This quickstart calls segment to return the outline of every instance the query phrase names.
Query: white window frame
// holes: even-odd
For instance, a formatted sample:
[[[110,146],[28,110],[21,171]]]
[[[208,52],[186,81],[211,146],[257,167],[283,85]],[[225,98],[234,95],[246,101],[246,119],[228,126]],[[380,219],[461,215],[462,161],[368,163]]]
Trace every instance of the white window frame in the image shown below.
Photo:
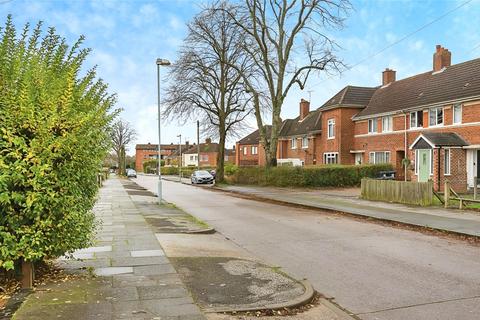
[[[370,134],[374,134],[378,133],[378,119],[376,118],[372,118],[374,119],[368,119],[368,133]]]
[[[335,119],[328,119],[327,124],[327,139],[334,139],[335,137]]]
[[[256,146],[251,146],[251,154],[253,155],[257,155],[258,153],[258,147]]]
[[[373,152],[369,152],[369,164],[386,164],[391,163],[391,152],[389,151],[371,151]],[[377,154],[381,154],[382,152],[384,155],[385,162],[377,162]]]
[[[323,154],[323,163],[326,164],[338,164],[339,162],[339,158],[338,160],[339,154],[338,152],[327,152]],[[332,163],[330,163],[326,160],[328,159],[332,159],[335,161]]]
[[[453,119],[453,124],[461,124],[462,122],[462,118],[463,108],[462,104],[456,104],[452,107]],[[458,111],[458,108],[460,113],[459,115],[459,119],[456,119],[456,114],[455,110],[457,109]]]
[[[308,138],[309,137],[305,136],[303,137],[302,138],[302,148],[304,149],[308,148]]]
[[[291,149],[296,149],[297,147],[297,138],[291,138]]]
[[[423,110],[417,110],[419,111],[410,112],[410,129],[423,128]],[[422,119],[422,125],[419,125],[420,120],[419,122],[420,116]],[[413,125],[412,124],[412,119],[415,118]]]
[[[209,161],[209,156],[204,154],[201,154],[200,156],[200,160],[201,162],[205,162]]]
[[[445,121],[445,117],[444,108],[442,107],[435,107],[429,109],[429,125],[430,127],[434,127],[443,126]],[[443,111],[442,112],[442,122],[440,123],[438,123],[438,118],[439,110]],[[432,124],[432,115],[433,111],[435,114],[435,122],[436,123]]]
[[[382,132],[392,132],[393,130],[393,116],[386,116],[382,117]],[[387,122],[387,126],[385,125]]]
[[[248,151],[246,146],[244,146],[243,149],[243,155],[248,155]]]
[[[445,150],[444,148],[444,175],[446,176],[450,176],[451,174],[451,150],[450,148],[446,148]]]

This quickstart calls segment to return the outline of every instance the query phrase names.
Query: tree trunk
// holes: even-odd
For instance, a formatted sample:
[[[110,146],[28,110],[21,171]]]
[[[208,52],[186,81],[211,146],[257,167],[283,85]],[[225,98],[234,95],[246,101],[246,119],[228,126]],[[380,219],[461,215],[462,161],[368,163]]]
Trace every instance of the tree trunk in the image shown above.
[[[34,280],[35,276],[34,275],[34,266],[32,262],[30,261],[24,261],[22,258],[21,265],[22,276],[21,281],[21,287],[24,289],[29,289],[33,288]]]
[[[126,175],[125,169],[126,171],[125,164],[125,148],[123,145],[120,152],[119,163],[119,174],[123,176]]]
[[[225,142],[226,138],[225,125],[223,121],[220,121],[219,130],[219,149],[217,155],[216,177],[216,183],[220,182],[220,183],[224,181],[224,170],[225,148]]]
[[[268,148],[265,148],[266,158],[266,167],[273,167],[277,166],[277,152],[278,140],[279,132],[281,128],[281,120],[279,112],[282,103],[278,102],[272,106],[274,110],[272,113],[273,118],[272,121],[272,128],[270,136]]]

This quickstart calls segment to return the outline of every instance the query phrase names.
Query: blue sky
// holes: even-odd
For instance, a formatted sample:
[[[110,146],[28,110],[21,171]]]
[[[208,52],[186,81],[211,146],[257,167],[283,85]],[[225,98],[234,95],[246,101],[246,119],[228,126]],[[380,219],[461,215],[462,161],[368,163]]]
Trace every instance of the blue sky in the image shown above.
[[[0,16],[3,24],[8,14],[12,14],[16,25],[21,28],[26,22],[35,23],[42,19],[46,26],[53,26],[72,43],[83,33],[86,37],[85,46],[94,49],[88,60],[89,65],[98,65],[98,75],[110,84],[110,92],[118,94],[118,107],[125,109],[121,116],[133,124],[138,134],[137,143],[157,143],[156,108],[156,73],[155,58],[160,57],[175,61],[177,51],[186,33],[186,24],[199,10],[202,1],[177,0],[151,1],[136,0],[126,1],[89,1],[85,0],[55,1],[0,0]],[[343,30],[329,32],[342,48],[338,53],[347,65],[353,66],[369,57],[366,61],[339,76],[327,77],[321,75],[312,78],[304,91],[295,90],[290,93],[282,111],[282,118],[297,117],[300,98],[311,99],[312,108],[317,108],[346,85],[377,86],[381,80],[381,71],[388,67],[397,71],[397,80],[432,69],[432,57],[436,44],[440,44],[452,51],[452,64],[480,57],[480,0],[473,0],[455,11],[374,57],[372,55],[469,0],[397,1],[372,1],[353,0],[354,9],[350,13]],[[193,120],[180,127],[177,122],[163,123],[162,143],[177,143],[179,134],[191,141],[196,140],[195,125]],[[134,154],[134,143],[128,152]],[[235,142],[231,138],[230,145]]]

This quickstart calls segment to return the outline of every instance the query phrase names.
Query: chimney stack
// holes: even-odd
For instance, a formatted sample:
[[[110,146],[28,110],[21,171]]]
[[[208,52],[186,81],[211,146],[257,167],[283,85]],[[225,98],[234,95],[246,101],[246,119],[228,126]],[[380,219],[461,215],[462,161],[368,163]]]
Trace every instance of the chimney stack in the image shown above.
[[[310,102],[303,99],[301,99],[300,106],[300,121],[302,120],[309,114]]]
[[[396,71],[392,70],[393,69],[386,68],[385,71],[382,72],[382,85],[384,86],[389,84],[395,81],[396,79]]]
[[[441,70],[446,67],[449,67],[451,64],[451,52],[440,45],[436,45],[436,51],[433,56],[433,71],[436,72]]]
[[[206,138],[205,141],[206,144],[210,144],[211,142],[211,138]]]

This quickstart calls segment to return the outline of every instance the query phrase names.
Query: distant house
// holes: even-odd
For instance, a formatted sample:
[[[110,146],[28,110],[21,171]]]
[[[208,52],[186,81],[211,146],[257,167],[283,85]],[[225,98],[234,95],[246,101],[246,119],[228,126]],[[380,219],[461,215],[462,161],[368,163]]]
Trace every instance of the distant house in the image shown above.
[[[137,172],[143,172],[143,163],[149,160],[158,159],[158,144],[153,144],[150,143],[146,144],[137,144],[135,148],[136,152],[135,156],[136,160],[135,167]],[[179,148],[178,143],[177,145],[173,144],[161,144],[161,159],[164,160],[171,159],[172,155],[177,152]],[[182,146],[184,149],[189,147],[188,143]]]
[[[189,166],[197,166],[197,161],[199,161],[200,167],[215,167],[217,164],[217,158],[219,147],[218,143],[212,142],[211,138],[207,138],[204,143],[199,143],[200,153],[199,155],[198,150],[198,146],[196,145],[192,146],[188,149],[183,152],[183,159],[184,165]]]
[[[451,52],[438,45],[433,56],[433,70],[396,81],[396,71],[388,69],[382,72],[382,85],[375,87],[346,86],[315,111],[310,111],[310,103],[302,99],[298,118],[283,120],[279,136],[277,156],[279,163],[286,162],[308,165],[380,163],[392,163],[398,179],[405,179],[405,163],[409,163],[406,179],[416,181],[433,181],[437,190],[442,189],[444,181],[448,179],[456,190],[463,191],[474,185],[474,177],[480,177],[480,82],[480,58],[457,64],[451,66]],[[264,165],[264,151],[260,144],[258,130],[237,142],[237,165]]]

